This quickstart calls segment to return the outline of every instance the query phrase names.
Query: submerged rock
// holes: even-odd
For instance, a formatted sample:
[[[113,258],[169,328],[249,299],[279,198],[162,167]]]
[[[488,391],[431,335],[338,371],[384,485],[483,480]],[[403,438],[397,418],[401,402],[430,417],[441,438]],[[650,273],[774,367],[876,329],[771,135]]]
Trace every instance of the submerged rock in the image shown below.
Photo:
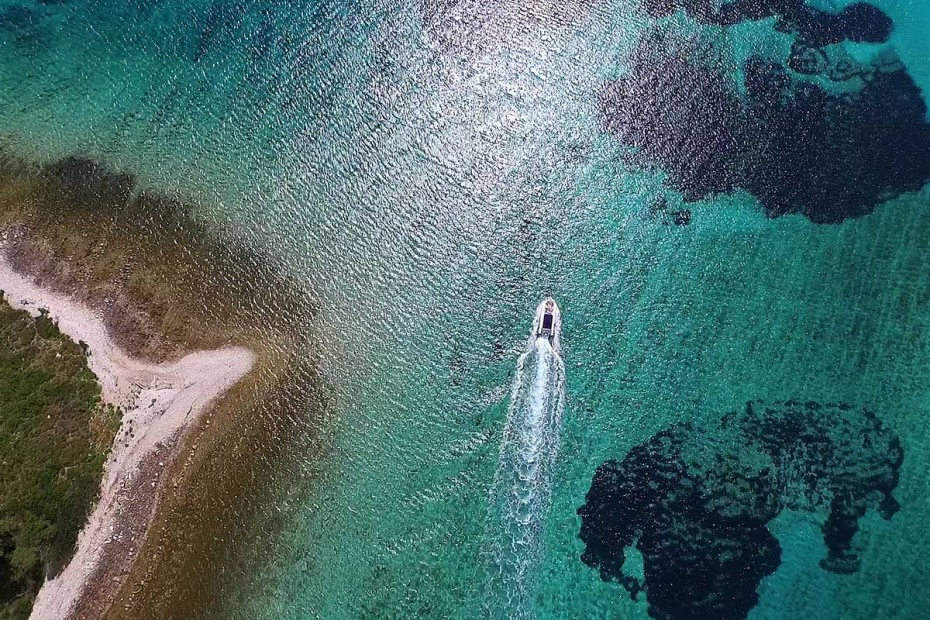
[[[802,0],[735,0],[718,5],[710,0],[642,0],[643,9],[653,17],[667,17],[680,10],[701,23],[722,26],[730,26],[749,21],[776,18],[776,29],[782,32],[795,34],[807,42],[818,47],[845,41],[879,43],[887,42],[893,27],[893,21],[880,9],[870,4],[859,2],[851,4],[836,12],[827,11],[808,5]]]
[[[653,36],[644,40],[631,56],[628,72],[606,86],[599,95],[602,127],[633,151],[629,158],[638,165],[660,168],[669,175],[668,183],[690,202],[742,189],[757,198],[769,218],[798,212],[817,223],[833,223],[870,213],[878,204],[906,192],[920,190],[930,177],[930,124],[926,119],[927,107],[918,87],[900,62],[889,62],[888,53],[863,66],[847,58],[834,63],[810,46],[797,45],[788,63],[795,71],[762,57],[751,57],[742,69],[745,89],[741,90],[712,50],[665,36]],[[834,92],[794,71],[810,74],[827,74],[830,79],[847,85]]]
[[[892,495],[904,455],[900,442],[872,412],[840,404],[752,401],[742,411],[728,414],[712,425],[677,424],[633,448],[622,461],[608,460],[597,469],[584,505],[577,510],[582,520],[580,537],[587,546],[581,560],[599,571],[603,579],[620,583],[635,597],[641,588],[647,592],[650,616],[662,619],[701,618],[744,619],[758,601],[758,587],[763,577],[776,571],[782,550],[766,525],[784,509],[827,514],[822,530],[828,553],[819,566],[837,573],[855,572],[860,564],[855,540],[859,519],[871,508],[889,520],[899,507]],[[633,546],[643,555],[644,583],[622,572],[627,549]]]

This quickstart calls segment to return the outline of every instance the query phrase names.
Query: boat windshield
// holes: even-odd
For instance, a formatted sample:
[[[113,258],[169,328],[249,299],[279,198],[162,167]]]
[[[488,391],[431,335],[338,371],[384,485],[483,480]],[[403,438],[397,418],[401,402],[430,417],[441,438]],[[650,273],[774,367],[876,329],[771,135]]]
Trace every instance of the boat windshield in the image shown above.
[[[552,329],[553,321],[553,314],[546,313],[543,318],[542,327],[544,329]]]

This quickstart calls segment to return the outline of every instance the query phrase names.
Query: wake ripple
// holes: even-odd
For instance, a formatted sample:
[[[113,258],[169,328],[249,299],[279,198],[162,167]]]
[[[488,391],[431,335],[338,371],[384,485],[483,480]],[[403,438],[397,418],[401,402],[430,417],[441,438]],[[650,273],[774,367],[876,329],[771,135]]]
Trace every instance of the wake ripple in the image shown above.
[[[486,539],[489,543],[493,569],[486,583],[483,616],[490,618],[533,618],[534,578],[541,554],[542,530],[550,507],[552,476],[559,445],[564,398],[565,371],[562,359],[545,338],[531,339],[527,352],[519,358],[500,454],[499,465],[492,490]]]

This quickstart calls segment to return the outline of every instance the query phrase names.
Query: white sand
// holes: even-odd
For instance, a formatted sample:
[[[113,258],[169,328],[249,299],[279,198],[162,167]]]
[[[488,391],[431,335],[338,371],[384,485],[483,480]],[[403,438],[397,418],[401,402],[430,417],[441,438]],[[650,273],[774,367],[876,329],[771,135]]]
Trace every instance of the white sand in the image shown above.
[[[0,255],[0,285],[10,305],[38,314],[39,308],[46,308],[61,330],[75,341],[84,341],[90,347],[89,366],[101,382],[105,401],[120,407],[124,413],[124,429],[128,420],[132,420],[132,437],[121,429],[108,462],[101,488],[101,498],[79,537],[75,556],[61,574],[44,585],[38,595],[31,618],[38,620],[65,618],[81,596],[117,526],[120,506],[127,498],[121,496],[120,490],[137,469],[146,456],[173,442],[186,430],[191,428],[210,403],[241,379],[253,366],[256,357],[250,350],[238,347],[192,353],[175,362],[156,365],[129,357],[112,342],[100,316],[87,306],[68,297],[39,287],[30,279],[12,270],[7,260]]]

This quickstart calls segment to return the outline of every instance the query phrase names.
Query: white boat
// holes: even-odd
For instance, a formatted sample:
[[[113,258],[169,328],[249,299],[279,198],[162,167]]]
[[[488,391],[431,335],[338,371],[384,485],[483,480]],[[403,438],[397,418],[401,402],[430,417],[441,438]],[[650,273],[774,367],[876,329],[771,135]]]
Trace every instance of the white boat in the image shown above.
[[[542,337],[547,339],[554,350],[558,352],[560,346],[561,316],[560,310],[554,299],[550,297],[542,301],[537,308],[534,319],[532,340]]]

